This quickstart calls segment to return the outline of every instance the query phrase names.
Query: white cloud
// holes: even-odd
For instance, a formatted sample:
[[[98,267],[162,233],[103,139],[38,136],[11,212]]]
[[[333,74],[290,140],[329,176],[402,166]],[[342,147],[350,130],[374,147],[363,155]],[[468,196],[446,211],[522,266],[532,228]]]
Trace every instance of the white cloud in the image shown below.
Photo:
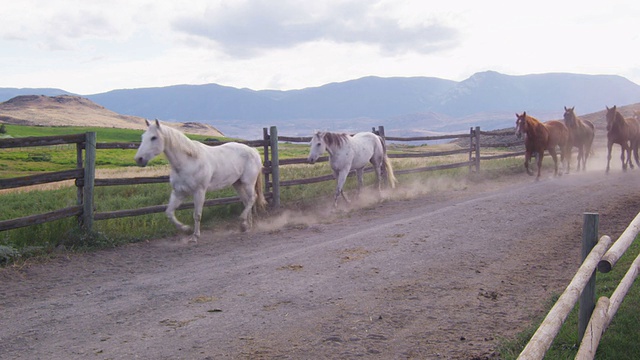
[[[150,0],[116,0],[107,2],[95,0],[24,0],[5,3],[0,9],[3,25],[0,30],[0,87],[57,87],[84,95],[119,88],[145,87],[214,82],[235,87],[292,89],[369,76],[432,76],[461,81],[477,71],[494,70],[513,75],[546,72],[573,72],[593,74],[618,74],[640,83],[640,70],[636,53],[640,45],[636,22],[640,17],[640,2],[612,0],[606,5],[573,0],[524,2],[455,0],[436,2],[420,0],[320,0],[309,2],[289,0],[192,0],[187,3]]]
[[[330,7],[327,2],[314,3],[294,1],[283,1],[255,0],[208,8],[201,14],[196,14],[176,20],[174,24],[174,28],[187,34],[212,41],[226,53],[235,57],[247,57],[256,56],[273,49],[285,49],[317,41],[330,41],[338,44],[345,43],[349,44],[360,43],[379,47],[386,54],[413,51],[428,53],[455,45],[458,31],[434,20],[429,23],[402,24],[401,19],[390,17],[379,9],[375,3],[364,1],[346,1],[333,2]]]

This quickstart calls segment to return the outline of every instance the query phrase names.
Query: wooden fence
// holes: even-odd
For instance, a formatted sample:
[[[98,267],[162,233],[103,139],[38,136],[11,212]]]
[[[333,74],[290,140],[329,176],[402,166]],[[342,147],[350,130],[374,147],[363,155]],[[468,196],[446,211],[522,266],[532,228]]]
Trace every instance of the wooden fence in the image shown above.
[[[8,179],[0,179],[0,189],[12,188],[74,179],[77,187],[77,205],[47,213],[0,221],[0,231],[8,230],[76,216],[82,228],[91,231],[94,220],[102,220],[164,212],[168,205],[157,205],[134,209],[126,209],[104,212],[94,212],[94,186],[112,186],[163,183],[170,181],[168,176],[100,179],[95,178],[96,150],[107,149],[137,149],[140,143],[96,143],[96,133],[91,132],[85,134],[30,138],[0,139],[0,148],[31,147],[65,144],[76,144],[77,154],[76,169]],[[471,128],[469,133],[448,135],[404,138],[384,136],[384,126],[372,130],[384,137],[386,141],[403,142],[455,140],[469,138],[468,148],[445,151],[435,151],[416,153],[397,153],[389,154],[389,158],[422,158],[462,154],[468,154],[468,161],[395,171],[397,175],[421,172],[467,167],[472,171],[480,171],[480,161],[507,157],[520,156],[524,152],[515,152],[491,156],[480,156],[480,137],[502,136],[511,133],[501,132],[481,132],[479,127]],[[262,147],[264,156],[265,196],[274,208],[280,206],[280,187],[308,184],[333,180],[332,174],[302,179],[280,181],[280,166],[307,163],[306,158],[288,159],[279,159],[278,144],[281,142],[310,143],[311,137],[296,137],[278,136],[277,127],[263,128],[263,139],[242,142],[253,147]],[[240,202],[238,196],[205,200],[205,206],[213,206]],[[519,145],[521,141],[510,144],[485,144],[486,147]],[[178,209],[192,208],[194,203],[184,203]],[[217,141],[206,141],[207,145],[215,146],[224,143]],[[318,158],[319,162],[328,161],[328,156]]]
[[[44,223],[74,216],[78,217],[80,225],[86,229],[91,229],[93,220],[93,187],[95,171],[96,139],[96,133],[89,132],[85,134],[41,137],[31,137],[7,139],[0,140],[0,148],[32,147],[68,144],[76,144],[76,168],[74,169],[15,178],[5,179],[0,179],[0,189],[14,188],[75,179],[77,184],[77,205],[42,214],[33,215],[25,217],[0,221],[0,231]],[[83,149],[85,153],[85,159],[83,163]]]
[[[604,234],[598,241],[598,214],[585,213],[583,225],[583,240],[582,250],[583,262],[572,280],[545,318],[517,359],[526,360],[542,360],[570,312],[579,300],[578,319],[578,332],[580,344],[576,357],[580,360],[590,360],[594,358],[601,337],[612,320],[629,289],[637,276],[640,269],[640,255],[636,258],[610,298],[600,297],[596,304],[596,268],[603,273],[609,272],[615,264],[629,247],[640,231],[640,212],[610,248],[612,241],[610,237]]]

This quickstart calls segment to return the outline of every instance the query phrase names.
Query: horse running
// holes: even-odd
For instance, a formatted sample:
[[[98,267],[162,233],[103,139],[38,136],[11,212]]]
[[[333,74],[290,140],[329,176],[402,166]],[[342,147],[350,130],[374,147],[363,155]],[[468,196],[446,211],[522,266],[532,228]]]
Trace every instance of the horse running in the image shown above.
[[[533,153],[536,153],[537,163],[538,167],[536,181],[540,179],[541,167],[545,149],[549,152],[553,159],[555,167],[554,174],[558,176],[558,163],[557,159],[556,146],[560,146],[561,160],[563,163],[570,153],[569,132],[567,128],[562,122],[554,120],[543,123],[523,112],[522,116],[516,113],[516,128],[515,135],[520,139],[525,134],[525,160],[524,165],[527,172],[530,176],[534,174],[529,168],[529,163]]]
[[[564,122],[569,131],[569,135],[571,139],[572,147],[576,147],[578,149],[577,162],[577,171],[580,171],[582,164],[582,170],[586,171],[586,163],[590,153],[595,133],[595,128],[592,122],[578,118],[574,111],[575,107],[567,108],[565,105],[564,110]]]
[[[343,133],[325,132],[316,132],[312,137],[310,144],[310,151],[307,161],[312,164],[326,151],[329,153],[329,162],[337,182],[334,200],[334,207],[337,207],[338,199],[341,195],[347,203],[351,202],[343,192],[343,187],[350,171],[355,169],[357,177],[357,188],[358,194],[363,184],[363,176],[364,168],[369,162],[373,165],[376,175],[376,186],[381,194],[381,176],[385,173],[391,187],[395,187],[396,181],[391,164],[387,155],[384,139],[374,133],[364,132],[358,133],[352,136]]]
[[[606,106],[607,111],[606,115],[607,125],[607,145],[608,151],[606,173],[610,170],[611,153],[613,144],[619,144],[621,148],[621,158],[623,171],[626,171],[628,165],[632,170],[634,166],[631,159],[631,152],[633,152],[636,163],[640,168],[640,163],[638,159],[638,148],[640,141],[640,127],[638,123],[635,119],[625,119],[617,109],[615,105],[611,108]],[[627,156],[625,161],[625,151]]]
[[[219,146],[210,146],[191,140],[178,130],[160,124],[157,120],[152,124],[145,120],[148,128],[142,135],[142,141],[134,159],[139,166],[144,167],[153,158],[163,152],[171,165],[170,181],[172,190],[166,212],[167,216],[181,231],[188,232],[190,228],[179,221],[173,214],[187,196],[193,195],[194,209],[194,232],[188,240],[196,243],[200,236],[200,224],[206,191],[220,190],[232,184],[245,207],[240,216],[242,220],[241,228],[244,232],[252,226],[252,210],[255,206],[263,209],[266,203],[262,188],[263,180],[261,159],[257,150],[241,143],[230,142]]]

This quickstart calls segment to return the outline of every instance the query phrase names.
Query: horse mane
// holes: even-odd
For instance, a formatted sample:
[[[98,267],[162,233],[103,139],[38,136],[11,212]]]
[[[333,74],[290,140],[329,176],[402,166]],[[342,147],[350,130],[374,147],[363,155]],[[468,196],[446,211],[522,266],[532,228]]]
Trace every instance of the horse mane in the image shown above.
[[[190,139],[183,133],[175,129],[165,125],[163,125],[158,127],[164,139],[165,145],[177,151],[181,151],[185,153],[191,157],[197,158],[199,153],[199,149],[198,145],[199,143]]]
[[[319,133],[319,136],[321,136],[327,147],[340,146],[347,142],[349,135],[344,133],[339,133],[326,132],[322,133]]]

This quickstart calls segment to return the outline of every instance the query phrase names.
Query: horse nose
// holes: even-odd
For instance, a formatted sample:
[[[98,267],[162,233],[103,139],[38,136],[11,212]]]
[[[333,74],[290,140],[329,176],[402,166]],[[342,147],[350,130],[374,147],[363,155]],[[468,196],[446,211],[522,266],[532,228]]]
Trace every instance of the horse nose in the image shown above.
[[[315,158],[309,157],[308,156],[307,162],[311,164],[314,164],[316,160]]]
[[[147,163],[142,156],[139,156],[135,158],[135,163],[136,161],[137,165],[142,167],[146,166]]]

